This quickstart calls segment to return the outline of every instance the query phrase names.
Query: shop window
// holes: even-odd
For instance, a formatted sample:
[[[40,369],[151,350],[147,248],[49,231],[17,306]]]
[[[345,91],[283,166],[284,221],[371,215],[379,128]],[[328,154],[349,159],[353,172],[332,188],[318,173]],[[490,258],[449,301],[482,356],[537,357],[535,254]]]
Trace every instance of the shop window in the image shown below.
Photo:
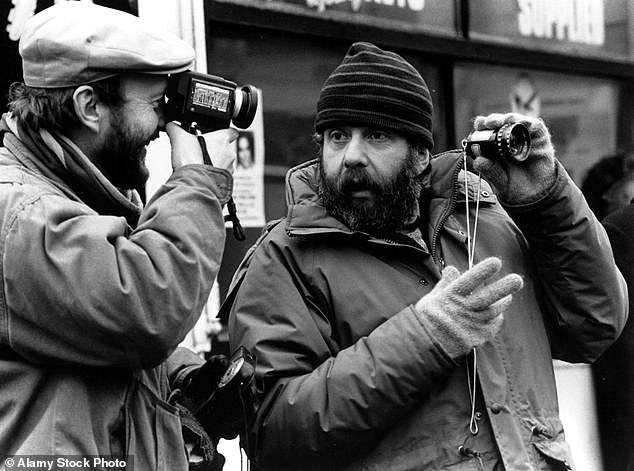
[[[551,133],[557,156],[577,184],[581,184],[589,168],[603,157],[617,151],[617,119],[619,82],[594,78],[485,65],[458,64],[455,69],[455,95],[456,135],[458,140],[467,135],[471,128],[471,121],[475,116],[495,112],[508,112],[512,110],[538,115],[543,118]]]

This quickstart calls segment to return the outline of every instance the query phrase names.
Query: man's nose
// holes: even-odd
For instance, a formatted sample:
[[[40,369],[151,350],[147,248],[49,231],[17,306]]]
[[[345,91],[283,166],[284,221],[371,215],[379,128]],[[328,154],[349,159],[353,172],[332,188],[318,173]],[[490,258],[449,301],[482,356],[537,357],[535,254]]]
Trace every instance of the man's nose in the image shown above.
[[[368,163],[367,153],[365,144],[361,136],[353,135],[348,143],[345,150],[344,161],[345,167],[350,168],[366,167]]]

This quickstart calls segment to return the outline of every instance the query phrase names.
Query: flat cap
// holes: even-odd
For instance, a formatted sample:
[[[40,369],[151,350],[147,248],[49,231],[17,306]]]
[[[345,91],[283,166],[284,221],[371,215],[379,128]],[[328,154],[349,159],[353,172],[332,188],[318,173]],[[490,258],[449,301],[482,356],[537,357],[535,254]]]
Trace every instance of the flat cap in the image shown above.
[[[136,16],[117,10],[85,2],[75,1],[65,1],[45,9],[27,21],[19,43],[19,51],[23,61],[23,76],[25,84],[32,87],[45,88],[69,87],[93,82],[127,72],[158,74],[177,73],[191,68],[194,58],[194,49],[177,36],[154,28]]]

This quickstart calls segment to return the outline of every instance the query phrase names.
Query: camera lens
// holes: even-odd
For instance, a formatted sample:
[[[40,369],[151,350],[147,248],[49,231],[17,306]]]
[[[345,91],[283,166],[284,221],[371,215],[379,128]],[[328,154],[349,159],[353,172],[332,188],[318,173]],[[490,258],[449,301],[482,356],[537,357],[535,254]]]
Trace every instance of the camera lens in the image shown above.
[[[502,141],[505,142],[505,157],[517,161],[524,161],[528,156],[531,147],[530,140],[530,136],[527,128],[523,125],[516,123],[516,124],[504,126],[499,132],[502,133]]]
[[[257,89],[251,85],[245,85],[236,90],[235,97],[235,101],[233,117],[233,124],[237,127],[244,129],[248,128],[254,120],[258,104],[258,96]]]
[[[530,134],[527,127],[520,123],[504,124],[500,129],[485,129],[477,131],[473,131],[462,143],[464,152],[473,159],[480,157],[497,160],[503,159],[512,162],[521,162],[527,159],[530,152],[531,146]]]

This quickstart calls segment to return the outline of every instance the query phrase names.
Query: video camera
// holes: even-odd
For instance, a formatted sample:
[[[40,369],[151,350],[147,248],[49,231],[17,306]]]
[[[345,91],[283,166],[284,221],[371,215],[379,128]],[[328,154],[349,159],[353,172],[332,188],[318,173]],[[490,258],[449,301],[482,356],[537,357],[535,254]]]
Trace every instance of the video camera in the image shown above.
[[[189,70],[169,77],[166,92],[165,114],[167,121],[178,121],[183,129],[193,134],[202,133],[229,128],[231,124],[242,129],[248,128],[254,120],[258,105],[258,96],[257,89],[251,85],[246,85],[239,87],[233,82],[218,76],[205,74]],[[237,240],[244,241],[246,237],[238,217],[234,201],[231,197],[227,202],[228,214],[225,219],[232,222],[233,228],[233,233]],[[212,164],[203,138],[199,135],[199,141],[203,150],[203,158],[205,163]]]
[[[169,120],[179,121],[182,127],[187,130],[193,123],[203,133],[230,127],[231,122],[235,126],[242,129],[248,128],[253,121],[258,107],[258,98],[257,89],[251,85],[246,85],[239,87],[233,82],[218,76],[205,74],[189,70],[169,77],[166,93],[166,115]]]

